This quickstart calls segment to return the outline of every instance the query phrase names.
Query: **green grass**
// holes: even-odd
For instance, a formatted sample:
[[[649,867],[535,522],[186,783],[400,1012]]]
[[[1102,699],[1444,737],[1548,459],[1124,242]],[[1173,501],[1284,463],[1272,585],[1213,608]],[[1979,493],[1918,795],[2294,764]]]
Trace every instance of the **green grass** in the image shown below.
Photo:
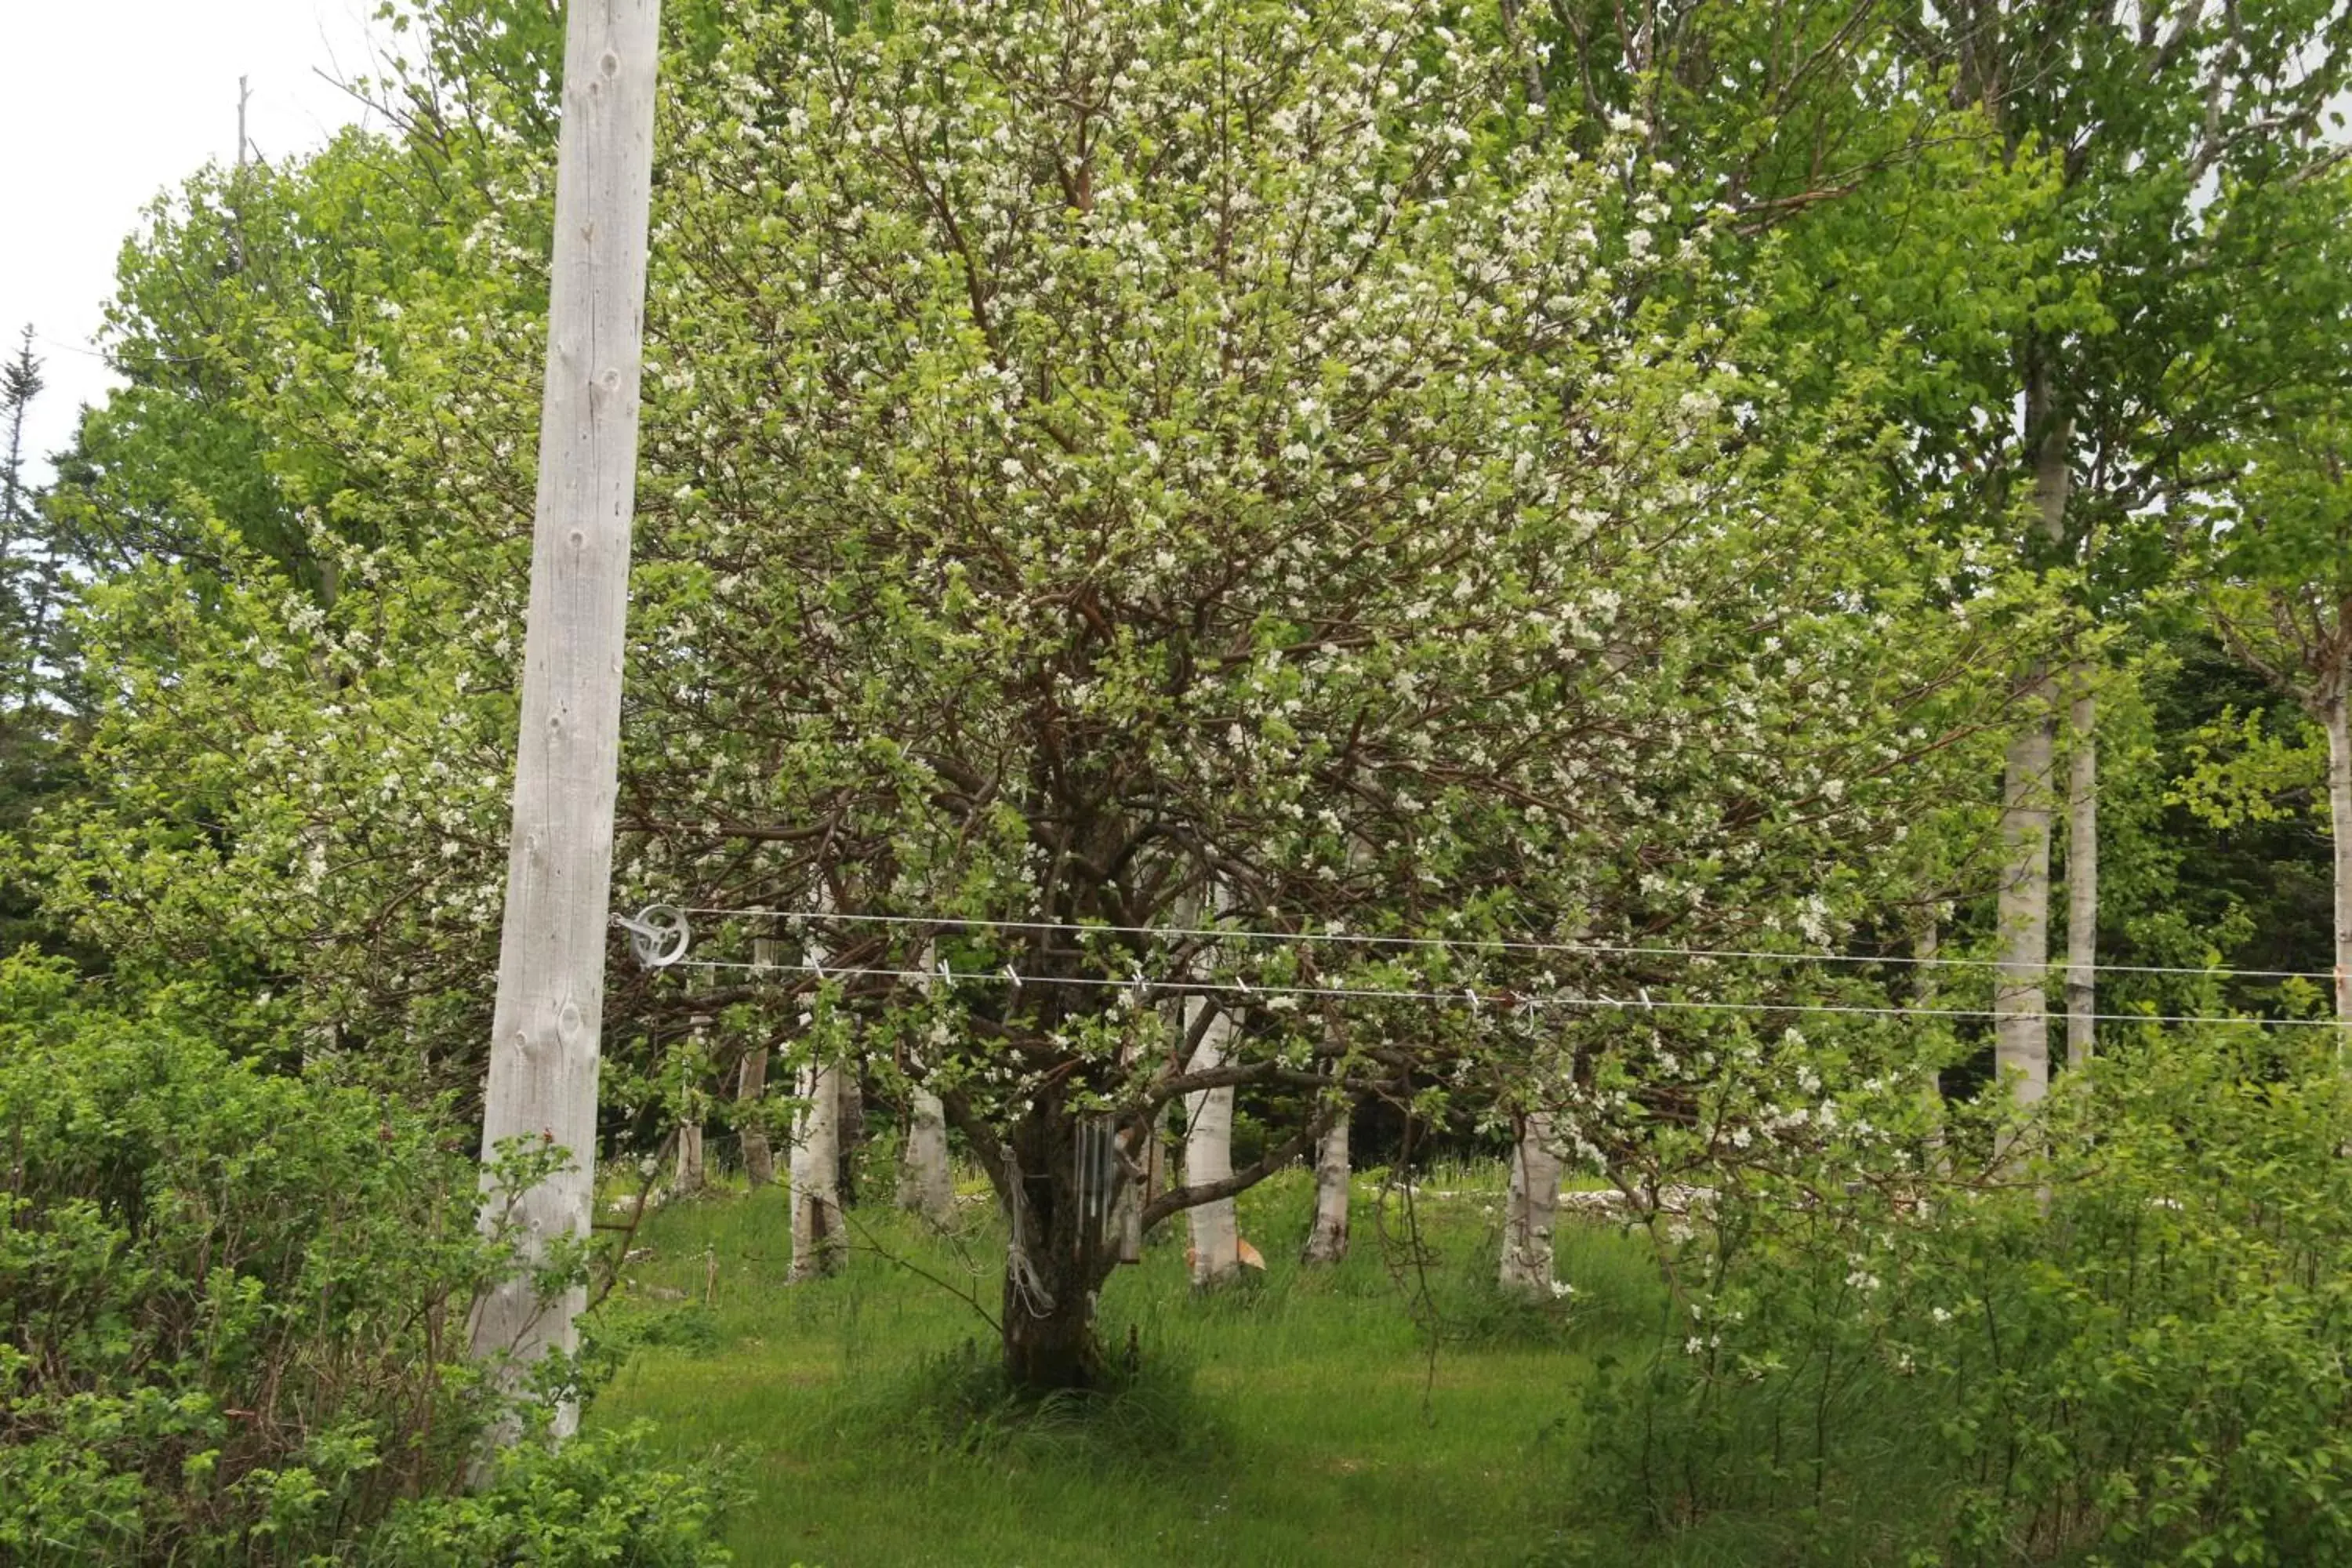
[[[1628,1351],[1655,1332],[1664,1299],[1643,1242],[1564,1221],[1560,1272],[1579,1288],[1562,1310],[1533,1310],[1499,1299],[1487,1283],[1498,1222],[1500,1173],[1471,1170],[1428,1178],[1418,1204],[1426,1263],[1414,1265],[1391,1204],[1386,1245],[1360,1185],[1353,1256],[1339,1269],[1304,1270],[1294,1261],[1310,1197],[1303,1173],[1244,1194],[1242,1229],[1268,1258],[1267,1274],[1216,1297],[1195,1297],[1185,1279],[1181,1223],[1106,1288],[1099,1312],[1115,1360],[1134,1333],[1143,1372],[1123,1394],[1018,1409],[994,1392],[991,1331],[968,1304],[887,1256],[973,1291],[993,1310],[1002,1243],[987,1218],[946,1239],[875,1205],[856,1212],[862,1246],[839,1279],[787,1288],[785,1210],[780,1193],[717,1197],[661,1211],[638,1237],[653,1254],[627,1268],[635,1282],[603,1316],[608,1337],[643,1337],[591,1415],[598,1422],[652,1417],[677,1453],[733,1452],[753,1496],[736,1519],[732,1540],[742,1564],[896,1565],[1457,1564],[1599,1561],[1575,1527],[1581,1409],[1598,1355]]]

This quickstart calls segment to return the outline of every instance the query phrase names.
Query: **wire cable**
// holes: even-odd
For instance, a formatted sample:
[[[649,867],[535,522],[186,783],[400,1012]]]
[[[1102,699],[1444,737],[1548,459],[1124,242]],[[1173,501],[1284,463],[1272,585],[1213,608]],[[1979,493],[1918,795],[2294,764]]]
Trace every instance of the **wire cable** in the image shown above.
[[[1011,984],[1016,992],[1026,986],[1072,986],[1149,993],[1378,1001],[1412,1001],[1463,1005],[1475,1014],[1490,1009],[1506,1016],[1525,1009],[1643,1012],[1712,1012],[1987,1020],[2022,1015],[1987,1008],[1909,1007],[1880,1005],[1633,998],[1565,994],[1532,994],[1513,992],[1307,985],[1173,978],[1022,975],[1010,969],[955,972],[944,964],[937,971],[793,963],[701,959],[677,962],[670,968],[741,971],[772,974],[803,973],[824,979],[884,978],[949,986],[971,984]],[[2351,1026],[2333,1018],[2268,1019],[2245,1016],[2126,1013],[2088,1015],[2092,1022],[2171,1025],[2226,1025],[2342,1029]]]
[[[1074,925],[1067,922],[935,916],[686,907],[688,915],[799,921],[820,921],[943,929],[1176,938],[1202,937],[1338,945],[1388,946],[1488,952],[1757,961],[1799,963],[1864,964],[2058,973],[2071,967],[2063,963],[2017,963],[1992,958],[1959,958],[1679,947],[1664,945],[1376,935],[1371,933],[1289,931],[1192,926]],[[2095,970],[2101,974],[2140,974],[2223,978],[2334,980],[2333,972],[2149,965],[2101,964]]]

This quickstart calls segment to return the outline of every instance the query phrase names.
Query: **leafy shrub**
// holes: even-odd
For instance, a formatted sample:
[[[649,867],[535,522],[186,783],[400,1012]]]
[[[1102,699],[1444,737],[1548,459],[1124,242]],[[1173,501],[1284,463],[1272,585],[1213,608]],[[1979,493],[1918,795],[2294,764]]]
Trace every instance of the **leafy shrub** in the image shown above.
[[[651,1457],[647,1426],[639,1423],[623,1430],[586,1433],[556,1447],[526,1443],[501,1453],[491,1483],[474,1495],[436,1498],[402,1504],[360,1556],[366,1568],[476,1568],[488,1563],[545,1568],[622,1564],[631,1568],[703,1568],[732,1560],[713,1540],[716,1521],[731,1499],[731,1488],[709,1467],[662,1468]]]
[[[2128,1043],[2053,1096],[2039,1131],[2046,1153],[2025,1169],[1956,1173],[1895,1140],[1846,1137],[1777,1178],[1727,1172],[1717,1222],[1668,1248],[1688,1313],[1657,1357],[1621,1375],[1594,1430],[1621,1516],[1665,1531],[1739,1519],[1746,1532],[1793,1521],[1783,1561],[2304,1563],[2352,1560],[2352,1163],[2344,1159],[2352,1106],[2328,1041],[2231,1029]]]
[[[130,1017],[95,1005],[64,966],[24,955],[0,962],[0,1562],[210,1563],[344,1561],[402,1501],[456,1490],[494,1407],[484,1382],[467,1363],[467,1310],[505,1255],[476,1234],[478,1166],[431,1113],[313,1075],[287,1076],[232,1058],[159,1016]],[[423,1520],[462,1520],[478,1533],[530,1514],[523,1500],[571,1486],[620,1450],[595,1445],[573,1458],[510,1461],[498,1491],[454,1514],[409,1514],[400,1542],[431,1539]],[[611,1510],[587,1509],[608,1537],[665,1543],[596,1562],[677,1563],[709,1510],[695,1491],[674,1520],[647,1524],[654,1493],[614,1479]]]

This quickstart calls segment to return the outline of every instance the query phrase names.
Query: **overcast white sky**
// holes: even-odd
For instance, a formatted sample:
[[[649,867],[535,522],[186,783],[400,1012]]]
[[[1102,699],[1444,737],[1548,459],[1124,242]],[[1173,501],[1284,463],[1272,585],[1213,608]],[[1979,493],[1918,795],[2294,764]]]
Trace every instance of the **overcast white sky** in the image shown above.
[[[28,447],[42,457],[67,443],[79,405],[101,398],[110,379],[93,345],[120,247],[148,201],[209,161],[234,159],[239,76],[249,77],[248,138],[271,160],[314,146],[361,112],[352,99],[315,73],[353,78],[369,70],[368,22],[375,0],[0,0],[0,333],[12,355],[20,326],[33,324],[49,389],[36,409]]]

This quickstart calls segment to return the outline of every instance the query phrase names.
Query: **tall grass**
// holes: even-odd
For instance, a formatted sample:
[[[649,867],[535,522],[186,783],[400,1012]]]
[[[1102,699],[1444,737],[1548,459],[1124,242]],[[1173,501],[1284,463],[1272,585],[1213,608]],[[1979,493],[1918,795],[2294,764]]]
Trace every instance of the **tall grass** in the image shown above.
[[[1424,1176],[1408,1228],[1399,1194],[1377,1215],[1375,1184],[1360,1184],[1353,1255],[1339,1268],[1307,1269],[1295,1262],[1312,1197],[1304,1175],[1269,1183],[1242,1199],[1242,1229],[1269,1259],[1265,1275],[1206,1298],[1188,1287],[1180,1225],[1110,1282],[1100,1306],[1103,1337],[1114,1363],[1136,1367],[1117,1390],[1034,1404],[1011,1399],[996,1378],[989,1328],[959,1290],[993,1310],[1001,1245],[984,1206],[946,1237],[878,1207],[858,1213],[856,1250],[840,1278],[787,1288],[785,1211],[779,1194],[724,1196],[664,1209],[638,1238],[650,1248],[604,1315],[607,1342],[626,1342],[626,1362],[592,1418],[655,1417],[681,1453],[733,1449],[756,1493],[733,1538],[744,1564],[1121,1564],[1518,1563],[1556,1558],[1574,1510],[1582,1405],[1597,1356],[1624,1356],[1655,1333],[1664,1302],[1645,1244],[1599,1228],[1563,1227],[1562,1273],[1579,1287],[1563,1303],[1524,1307],[1491,1288],[1500,1172],[1475,1168]]]
[[[861,1248],[841,1279],[785,1289],[782,1205],[773,1193],[664,1211],[639,1285],[607,1316],[628,1364],[607,1399],[614,1414],[658,1415],[688,1448],[732,1445],[752,1463],[761,1498],[738,1536],[747,1563],[1442,1563],[1750,1565],[2240,1563],[2284,1567],[2352,1560],[2352,1407],[2342,1392],[2352,1354],[2352,1163],[2343,1159],[2352,1100],[2331,1043],[2226,1030],[2121,1039],[2063,1099],[2055,1098],[2036,1183],[1962,1182],[1928,1190],[1899,1120],[1917,1100],[1899,1080],[1880,1089],[1894,1110],[1848,1100],[1835,1142],[1790,1152],[1790,1172],[1754,1162],[1719,1186],[1709,1221],[1641,1236],[1564,1215],[1557,1241],[1563,1297],[1530,1304],[1495,1289],[1501,1172],[1475,1165],[1360,1185],[1354,1254],[1338,1269],[1298,1266],[1311,1193],[1298,1172],[1244,1195],[1241,1226],[1272,1264],[1263,1276],[1205,1298],[1187,1287],[1179,1226],[1107,1287],[1099,1314],[1123,1386],[1089,1396],[1023,1402],[997,1382],[988,1323],[1003,1244],[982,1204],[961,1233],[933,1236],[887,1212],[860,1214]]]

